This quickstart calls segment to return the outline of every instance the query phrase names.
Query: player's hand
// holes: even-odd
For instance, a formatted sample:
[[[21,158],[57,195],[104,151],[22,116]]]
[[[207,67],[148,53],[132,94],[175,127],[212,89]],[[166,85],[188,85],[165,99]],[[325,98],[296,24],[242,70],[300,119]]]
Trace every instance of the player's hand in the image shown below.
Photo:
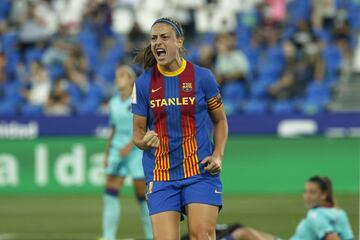
[[[106,155],[104,160],[103,163],[104,168],[106,168],[108,164],[108,155]]]
[[[157,148],[159,146],[160,142],[159,137],[158,139],[158,134],[156,132],[152,131],[148,131],[145,135],[143,139],[143,141],[147,149],[148,148],[153,147]]]
[[[121,158],[124,158],[125,157],[131,152],[132,148],[132,144],[127,144],[125,147],[119,150],[119,154]]]
[[[209,156],[207,157],[201,161],[201,164],[205,165],[205,166],[204,170],[208,171],[210,174],[214,175],[220,173],[220,172],[222,168],[222,161],[220,157],[214,156]]]

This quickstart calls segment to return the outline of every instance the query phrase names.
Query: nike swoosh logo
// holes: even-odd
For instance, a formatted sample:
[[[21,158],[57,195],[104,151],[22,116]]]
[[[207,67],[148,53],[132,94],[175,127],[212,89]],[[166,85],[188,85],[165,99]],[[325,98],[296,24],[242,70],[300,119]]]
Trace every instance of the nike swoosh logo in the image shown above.
[[[222,192],[219,192],[216,188],[214,192],[217,194],[222,194]]]
[[[161,87],[160,87],[156,89],[152,89],[151,92],[154,93],[161,89]]]

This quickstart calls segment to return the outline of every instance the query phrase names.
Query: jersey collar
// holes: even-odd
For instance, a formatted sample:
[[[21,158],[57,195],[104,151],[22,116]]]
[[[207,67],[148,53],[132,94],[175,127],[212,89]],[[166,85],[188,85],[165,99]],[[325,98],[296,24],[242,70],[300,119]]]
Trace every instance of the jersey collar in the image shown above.
[[[157,64],[157,67],[160,73],[165,76],[168,77],[172,77],[176,76],[180,74],[185,70],[187,63],[185,59],[182,59],[182,62],[180,68],[175,71],[167,71],[163,70],[159,64]]]

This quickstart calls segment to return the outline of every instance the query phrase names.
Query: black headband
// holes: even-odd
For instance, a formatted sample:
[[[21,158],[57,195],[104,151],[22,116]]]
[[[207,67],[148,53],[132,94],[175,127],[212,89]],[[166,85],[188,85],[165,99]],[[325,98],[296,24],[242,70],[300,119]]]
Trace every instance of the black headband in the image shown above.
[[[154,22],[152,26],[153,26],[158,23],[165,23],[170,25],[175,31],[177,36],[180,37],[184,37],[184,34],[182,29],[180,25],[179,27],[176,22],[170,18],[162,18],[158,19]]]

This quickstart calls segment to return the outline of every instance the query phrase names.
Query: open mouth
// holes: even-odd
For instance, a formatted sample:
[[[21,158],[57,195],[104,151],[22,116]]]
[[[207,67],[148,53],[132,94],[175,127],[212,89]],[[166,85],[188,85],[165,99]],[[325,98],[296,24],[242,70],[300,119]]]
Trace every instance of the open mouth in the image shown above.
[[[156,51],[157,56],[161,58],[165,57],[166,53],[165,49],[161,48],[157,48]]]

